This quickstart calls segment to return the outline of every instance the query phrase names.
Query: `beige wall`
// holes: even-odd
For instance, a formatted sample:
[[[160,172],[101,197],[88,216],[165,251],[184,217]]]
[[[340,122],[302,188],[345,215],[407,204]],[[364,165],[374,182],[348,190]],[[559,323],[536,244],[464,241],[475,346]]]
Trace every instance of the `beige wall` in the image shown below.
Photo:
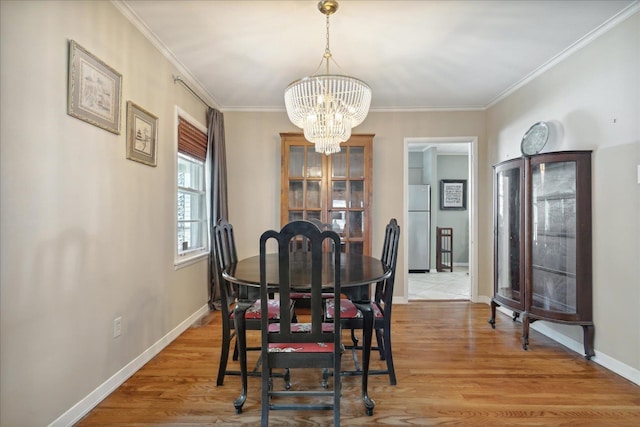
[[[42,426],[51,423],[207,303],[206,262],[174,271],[175,172],[174,109],[176,104],[205,123],[205,108],[171,78],[176,69],[107,1],[1,1],[0,6],[1,125],[0,166],[1,227],[0,304],[1,393],[0,426]],[[68,39],[73,39],[123,75],[121,135],[115,135],[66,114]],[[154,168],[125,159],[126,101],[131,100],[159,117],[158,166]],[[113,318],[123,316],[122,336],[113,339]]]
[[[257,113],[231,112],[225,114],[229,191],[229,220],[234,223],[239,257],[258,254],[258,236],[267,228],[279,229],[280,191],[280,132],[299,131],[289,121],[285,113]],[[405,158],[405,137],[446,137],[469,136],[479,137],[480,159],[485,158],[484,128],[485,112],[472,112],[379,113],[371,112],[363,124],[355,129],[353,133],[374,133],[373,216],[372,232],[374,256],[382,251],[383,230],[390,218],[395,217],[406,231],[404,190],[406,169]],[[482,295],[489,295],[491,291],[492,264],[490,252],[485,251],[479,263],[479,274]],[[481,175],[486,181],[479,183],[479,200],[491,199],[490,178],[490,167],[485,162],[480,165]],[[396,278],[395,295],[400,298],[406,297],[404,283],[406,279],[404,268],[399,268]],[[478,216],[484,220],[490,219],[491,203],[481,204]],[[484,226],[480,231],[479,241],[490,239],[491,232]],[[401,242],[398,265],[405,265],[404,243]]]
[[[576,150],[593,150],[592,164],[593,184],[593,299],[596,360],[602,361],[611,358],[628,365],[619,367],[623,371],[632,371],[636,382],[640,382],[638,371],[640,367],[640,253],[640,187],[638,183],[637,168],[640,163],[640,12],[624,22],[487,111],[487,135],[491,151],[489,161],[493,163],[519,156],[519,144],[522,134],[535,122],[542,120],[551,121],[557,131],[543,151]],[[553,325],[551,330],[582,342],[581,328]]]

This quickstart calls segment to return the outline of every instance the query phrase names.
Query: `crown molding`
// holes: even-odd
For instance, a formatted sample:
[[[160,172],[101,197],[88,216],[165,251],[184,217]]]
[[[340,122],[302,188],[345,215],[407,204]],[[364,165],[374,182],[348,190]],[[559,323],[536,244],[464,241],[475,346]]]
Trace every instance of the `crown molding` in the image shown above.
[[[615,27],[636,13],[640,12],[640,0],[636,0],[616,15],[608,20],[576,42],[542,65],[515,84],[508,88],[500,94],[483,108],[486,110],[492,107],[512,94],[516,91],[566,59]]]
[[[162,53],[177,70],[182,80],[186,81],[208,104],[217,109],[223,111],[219,104],[207,91],[197,78],[189,71],[187,67],[182,64],[168,47],[162,43],[158,37],[153,32],[126,3],[121,0],[111,0],[111,2],[122,14],[129,21]]]

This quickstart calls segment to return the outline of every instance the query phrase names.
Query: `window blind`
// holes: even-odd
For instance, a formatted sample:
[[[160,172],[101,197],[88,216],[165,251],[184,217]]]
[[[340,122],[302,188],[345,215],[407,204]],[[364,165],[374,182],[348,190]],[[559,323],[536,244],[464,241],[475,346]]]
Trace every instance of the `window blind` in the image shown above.
[[[207,135],[191,124],[185,119],[179,116],[178,131],[178,151],[188,155],[204,162],[206,160],[207,144]]]

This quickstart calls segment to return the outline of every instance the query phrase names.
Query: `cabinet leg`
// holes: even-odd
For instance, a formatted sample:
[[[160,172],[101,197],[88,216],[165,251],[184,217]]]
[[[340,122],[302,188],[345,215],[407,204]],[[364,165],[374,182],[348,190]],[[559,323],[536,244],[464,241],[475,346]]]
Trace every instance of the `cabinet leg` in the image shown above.
[[[529,326],[530,322],[529,317],[525,314],[522,318],[522,324],[523,330],[521,340],[523,349],[526,350],[528,349],[529,339]]]
[[[585,353],[585,359],[590,360],[594,355],[595,357],[594,346],[595,329],[594,325],[582,325],[583,329],[583,337]]]
[[[488,321],[488,322],[494,330],[495,328],[496,308],[498,306],[499,306],[493,299],[491,302],[491,317]]]

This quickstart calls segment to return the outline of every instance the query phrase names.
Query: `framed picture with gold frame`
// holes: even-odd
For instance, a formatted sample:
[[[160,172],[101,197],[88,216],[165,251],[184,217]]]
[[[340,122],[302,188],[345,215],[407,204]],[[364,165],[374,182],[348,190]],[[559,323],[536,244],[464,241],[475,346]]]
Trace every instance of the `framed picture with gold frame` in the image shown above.
[[[127,159],[140,162],[150,166],[157,166],[157,117],[131,101],[127,101]]]
[[[113,133],[120,134],[120,123],[122,75],[72,40],[69,41],[68,96],[67,113],[72,116]]]

